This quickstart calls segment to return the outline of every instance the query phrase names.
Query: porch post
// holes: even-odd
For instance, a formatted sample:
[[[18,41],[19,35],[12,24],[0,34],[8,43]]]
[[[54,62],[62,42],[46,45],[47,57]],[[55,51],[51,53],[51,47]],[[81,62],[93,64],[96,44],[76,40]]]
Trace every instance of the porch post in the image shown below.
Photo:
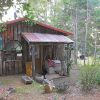
[[[35,46],[32,46],[32,76],[35,81]]]
[[[69,77],[70,73],[71,63],[71,48],[70,44],[67,44],[67,60],[66,58],[67,62],[66,60],[67,68],[67,74]]]

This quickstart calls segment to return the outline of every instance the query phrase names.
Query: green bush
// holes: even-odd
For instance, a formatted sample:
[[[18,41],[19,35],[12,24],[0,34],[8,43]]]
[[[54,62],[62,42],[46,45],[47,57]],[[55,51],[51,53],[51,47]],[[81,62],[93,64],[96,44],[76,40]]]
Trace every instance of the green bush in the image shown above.
[[[96,77],[96,81],[99,86],[100,84],[100,69],[99,69]]]
[[[99,67],[97,73],[96,79],[95,79],[97,84],[100,85],[100,63],[98,63],[97,66]]]
[[[82,90],[86,91],[90,91],[96,83],[97,73],[98,75],[98,69],[99,69],[98,65],[94,64],[87,64],[83,66],[81,66],[80,71],[80,78],[82,89]]]

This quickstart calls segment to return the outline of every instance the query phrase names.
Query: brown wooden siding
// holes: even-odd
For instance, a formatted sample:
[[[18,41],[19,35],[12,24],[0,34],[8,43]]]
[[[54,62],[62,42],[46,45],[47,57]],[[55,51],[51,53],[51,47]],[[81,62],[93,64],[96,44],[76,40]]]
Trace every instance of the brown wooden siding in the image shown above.
[[[58,32],[48,28],[46,28],[37,24],[35,24],[32,26],[28,25],[28,23],[22,22],[17,22],[15,23],[9,24],[7,25],[7,29],[4,33],[3,31],[3,47],[4,49],[7,45],[7,42],[10,40],[16,40],[21,41],[21,33],[24,32],[35,33],[35,32],[39,33],[43,33],[58,34],[62,34]],[[15,60],[11,62],[3,61],[3,60],[2,58],[3,63],[4,63],[6,64],[2,66],[3,72],[1,73],[6,74],[10,74],[8,73],[12,74],[16,73],[25,72],[25,62],[24,64],[23,62],[27,61],[26,62],[28,61],[28,52],[29,54],[28,49],[28,45],[24,40],[23,44],[23,48],[22,53],[25,54],[23,59],[25,60],[23,61],[21,60],[19,61],[19,65],[18,65],[17,60],[16,58]],[[42,52],[43,54],[43,48],[42,46],[38,48],[40,48],[40,58],[36,60],[36,68],[37,66],[36,70],[37,72],[41,72],[42,70],[42,62],[43,64],[42,59],[43,61],[42,54],[43,56]],[[9,71],[10,68],[12,68],[12,70]],[[12,71],[13,69],[14,71],[13,72],[15,73],[12,73]],[[23,65],[24,67],[19,67],[21,66]],[[17,68],[17,72],[15,72],[16,70]],[[15,66],[20,66],[18,67]],[[22,61],[22,63],[20,62]]]

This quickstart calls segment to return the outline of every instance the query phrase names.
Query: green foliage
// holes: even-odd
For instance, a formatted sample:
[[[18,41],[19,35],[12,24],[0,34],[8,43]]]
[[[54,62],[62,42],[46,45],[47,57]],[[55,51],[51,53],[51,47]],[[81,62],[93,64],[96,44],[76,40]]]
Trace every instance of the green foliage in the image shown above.
[[[76,0],[77,4],[79,8],[86,9],[87,7],[86,2],[87,4],[87,0]],[[79,6],[80,5],[82,6]]]
[[[100,69],[99,69],[97,74],[96,81],[99,86],[100,84]]]
[[[13,2],[12,0],[0,0],[0,7],[1,9],[0,10],[4,10],[4,7],[8,7],[12,6]]]
[[[29,19],[31,20],[26,20],[21,23],[24,23],[28,25],[32,26],[37,23],[35,20]]]
[[[71,22],[70,9],[68,9],[70,1],[71,0],[58,0],[53,2],[50,0],[40,0],[36,1],[38,0],[31,1],[33,0],[29,0],[27,4],[26,2],[23,6],[23,10],[26,11],[27,14],[25,15],[29,18],[30,18],[40,21],[51,24],[52,25],[58,28],[60,28],[66,30],[66,27],[68,31],[69,30],[71,29],[72,31],[71,27]],[[65,23],[67,22],[70,24]],[[30,16],[34,15],[33,16],[33,17]]]
[[[6,25],[2,24],[0,26],[0,33],[6,31]]]
[[[96,65],[98,65],[99,69],[98,68],[96,79],[95,79],[97,84],[100,85],[100,57],[96,59],[96,63],[97,61]]]
[[[67,76],[70,76],[70,72],[72,63],[72,60],[69,60],[66,65],[67,65]]]
[[[48,2],[50,1],[44,0],[33,0],[35,1],[31,0],[28,0],[28,3],[24,3],[23,5],[23,9],[26,13],[26,16],[29,18],[34,19],[40,21],[44,21],[45,20],[46,22],[47,18],[47,14],[48,8],[47,9],[48,5]]]
[[[29,3],[24,3],[23,6],[23,10],[28,12],[25,13],[27,13],[25,17],[32,19],[34,19],[34,11]]]
[[[77,35],[78,49],[83,55],[84,51],[85,43],[86,42],[87,47],[86,50],[86,54],[89,55],[93,55],[94,49],[94,44],[95,36],[91,35],[96,32],[93,31],[98,29],[100,29],[99,21],[98,20],[100,19],[99,16],[100,15],[99,12],[100,12],[99,7],[99,2],[100,0],[95,0],[97,1],[91,0],[55,0],[53,3],[52,0],[33,0],[35,1],[29,0],[28,5],[26,3],[24,10],[26,10],[28,19],[29,18],[36,19],[36,20],[51,24],[52,25],[58,28],[69,31],[73,31],[74,24],[77,22]],[[87,21],[86,22],[87,16],[87,8],[88,8],[88,27],[87,32],[88,36],[87,37],[87,41],[85,41],[86,25]],[[76,14],[77,14],[78,17],[76,21],[75,22],[75,18]],[[87,3],[88,3],[88,7],[87,7]],[[77,9],[77,13],[76,12],[76,8]]]
[[[7,12],[7,10],[14,5],[14,0],[0,0],[0,19],[1,17],[0,21],[1,20],[5,12],[6,14]],[[20,2],[20,4],[22,0],[16,0],[17,4],[18,3]]]
[[[99,67],[98,65],[94,64],[87,64],[83,66],[81,66],[80,71],[80,79],[83,92],[84,91],[86,91],[86,92],[91,90],[96,83],[96,79]]]
[[[39,92],[43,91],[43,85],[38,84],[38,83],[33,81],[33,83],[29,85],[25,85],[18,87],[16,87],[16,91],[18,95],[19,94],[30,93],[34,90]]]

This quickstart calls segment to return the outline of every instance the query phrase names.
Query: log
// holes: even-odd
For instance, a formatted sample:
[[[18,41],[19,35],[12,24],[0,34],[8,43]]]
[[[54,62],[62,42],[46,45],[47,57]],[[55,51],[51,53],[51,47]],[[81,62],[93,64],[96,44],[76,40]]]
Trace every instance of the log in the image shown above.
[[[55,88],[54,84],[52,80],[51,81],[46,79],[44,79],[45,85],[44,84],[44,89],[45,93],[49,93],[53,92],[53,91]]]
[[[45,93],[51,93],[53,91],[53,87],[47,84],[46,85],[45,83],[44,88]]]

